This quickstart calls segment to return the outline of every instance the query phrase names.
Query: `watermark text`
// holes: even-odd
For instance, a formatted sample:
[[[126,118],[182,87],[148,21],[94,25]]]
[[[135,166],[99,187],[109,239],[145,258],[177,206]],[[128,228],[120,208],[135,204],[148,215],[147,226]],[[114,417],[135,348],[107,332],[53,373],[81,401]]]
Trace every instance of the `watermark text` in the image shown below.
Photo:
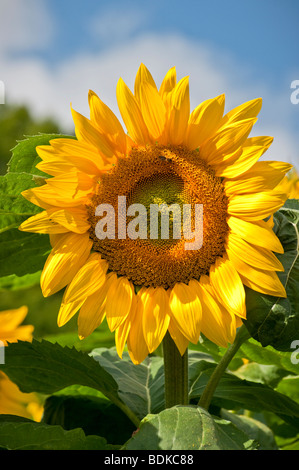
[[[290,88],[295,90],[291,93],[290,98],[291,103],[296,105],[299,104],[299,80],[293,80],[291,83]]]
[[[101,217],[95,228],[95,233],[98,239],[123,239],[127,238],[134,239],[150,239],[155,240],[159,239],[166,240],[173,239],[177,240],[181,239],[185,240],[184,246],[185,250],[199,250],[203,244],[203,204],[184,204],[181,206],[175,203],[170,205],[164,204],[150,204],[149,211],[149,215],[147,208],[142,204],[136,203],[126,207],[126,196],[118,196],[117,227],[117,235],[116,232],[116,217],[114,207],[110,204],[102,204],[98,205],[95,212],[95,216]],[[127,223],[128,216],[131,220]],[[172,231],[169,229],[172,225]]]

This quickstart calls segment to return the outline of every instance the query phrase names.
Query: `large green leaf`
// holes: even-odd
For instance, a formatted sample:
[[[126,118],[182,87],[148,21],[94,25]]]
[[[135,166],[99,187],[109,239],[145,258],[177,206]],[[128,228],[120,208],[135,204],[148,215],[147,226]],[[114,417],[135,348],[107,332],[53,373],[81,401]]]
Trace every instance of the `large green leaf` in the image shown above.
[[[164,406],[164,371],[162,358],[158,357],[147,357],[142,364],[134,365],[131,361],[128,354],[125,352],[121,360],[114,349],[99,348],[92,351],[91,355],[114,378],[118,385],[119,389],[118,393],[121,398],[127,405],[140,419],[144,418],[147,414],[154,413],[162,410]]]
[[[206,411],[200,407],[184,406],[178,406],[165,410],[156,415],[148,415],[142,422],[139,430],[125,445],[122,449],[129,450],[233,450],[242,450],[256,448],[255,443],[241,430],[227,420],[215,419]],[[189,461],[181,461],[181,463],[192,464],[192,455]]]
[[[17,343],[9,344],[5,352],[5,364],[0,364],[0,370],[4,371],[13,382],[17,384],[21,391],[27,393],[35,391],[46,395],[50,395],[71,385],[77,384],[93,388],[101,392],[115,404],[121,408],[137,426],[139,421],[133,413],[128,408],[121,399],[118,393],[118,386],[112,375],[103,368],[100,364],[87,354],[73,348],[63,347],[56,343],[54,344],[44,340],[40,341],[34,340],[32,343],[20,341]]]
[[[54,426],[41,423],[31,422],[27,420],[20,420],[8,415],[1,416],[0,427],[0,449],[13,450],[104,450],[111,449],[104,438],[94,435],[86,436],[83,430],[79,428],[68,431],[66,431],[59,425]]]
[[[281,281],[285,287],[287,294],[287,298],[280,298],[266,295],[262,295],[248,288],[246,289],[247,319],[245,323],[251,335],[256,339],[264,346],[270,345],[279,350],[284,351],[290,351],[292,342],[298,338],[299,324],[299,201],[295,200],[290,200],[274,215],[275,225],[275,231],[284,248],[284,254],[278,256],[284,267],[284,272],[279,274]]]
[[[40,341],[34,340],[32,342],[20,341],[8,345],[5,352],[5,364],[0,365],[1,370],[5,372],[11,379],[15,383],[19,386],[20,390],[26,393],[35,391],[46,395],[51,394],[68,386],[74,384],[79,384],[97,389],[105,394],[113,394],[117,395],[117,384],[110,374],[101,367],[100,364],[87,354],[73,348],[63,347],[56,343],[54,344],[44,340]]]

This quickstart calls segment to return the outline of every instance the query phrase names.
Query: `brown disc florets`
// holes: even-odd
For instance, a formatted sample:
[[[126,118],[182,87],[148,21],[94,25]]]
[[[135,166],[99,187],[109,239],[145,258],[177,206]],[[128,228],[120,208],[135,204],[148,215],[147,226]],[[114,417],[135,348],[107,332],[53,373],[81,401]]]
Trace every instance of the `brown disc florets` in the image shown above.
[[[98,191],[88,208],[90,227],[90,237],[93,242],[93,250],[99,252],[108,262],[110,270],[115,272],[120,276],[125,276],[136,285],[171,288],[178,282],[188,283],[190,279],[199,279],[202,274],[208,274],[210,266],[225,252],[225,240],[228,233],[227,216],[227,200],[221,178],[215,176],[213,169],[200,159],[199,151],[191,151],[183,147],[161,146],[156,145],[143,148],[133,148],[127,157],[119,160],[117,164],[110,172],[103,175],[99,181]],[[153,204],[179,205],[183,212],[183,206],[189,204],[194,208],[196,204],[203,204],[203,243],[200,249],[186,249],[186,242],[192,242],[183,237],[174,239],[174,216],[170,211],[169,238],[162,238],[160,226],[157,238],[151,238],[150,227],[150,211]],[[142,204],[146,209],[148,215],[146,227],[147,238],[139,238],[133,239],[129,237],[122,238],[118,236],[119,223],[123,223],[127,226],[134,217],[130,216],[124,221],[118,211],[119,196],[125,196],[127,208],[133,204]],[[96,234],[96,227],[101,217],[95,215],[96,209],[100,204],[110,204],[115,210],[115,239],[99,239]],[[192,217],[191,226],[194,230],[194,210],[191,210]]]

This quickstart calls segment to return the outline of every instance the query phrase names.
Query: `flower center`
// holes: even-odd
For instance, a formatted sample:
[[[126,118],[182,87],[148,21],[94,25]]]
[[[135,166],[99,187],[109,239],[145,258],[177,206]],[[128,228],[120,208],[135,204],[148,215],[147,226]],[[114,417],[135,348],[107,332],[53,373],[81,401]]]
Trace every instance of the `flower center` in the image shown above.
[[[101,176],[97,192],[88,208],[90,227],[90,237],[93,242],[93,249],[98,252],[108,261],[109,269],[121,276],[125,276],[136,285],[170,288],[179,282],[188,283],[190,279],[198,279],[203,274],[208,274],[210,266],[225,252],[225,240],[228,232],[227,217],[227,199],[221,179],[215,176],[213,169],[200,159],[199,153],[182,147],[162,146],[157,145],[144,148],[133,148],[128,157],[119,160],[116,166],[108,173]],[[102,228],[106,223],[107,235],[99,238],[98,223]],[[106,209],[113,208],[113,213],[103,212],[98,213],[98,206]],[[195,242],[199,237],[200,229],[203,243],[199,246]],[[203,214],[203,219],[197,220],[198,213]],[[108,230],[110,222],[114,232]],[[202,207],[202,212],[197,209]],[[185,231],[187,225],[189,230]]]

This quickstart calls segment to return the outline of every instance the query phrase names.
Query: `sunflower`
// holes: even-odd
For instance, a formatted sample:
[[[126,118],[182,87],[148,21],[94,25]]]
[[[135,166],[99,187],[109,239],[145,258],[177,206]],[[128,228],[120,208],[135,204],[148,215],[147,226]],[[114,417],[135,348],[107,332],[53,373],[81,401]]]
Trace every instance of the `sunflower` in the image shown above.
[[[6,374],[0,371],[0,414],[10,414],[24,417],[36,421],[40,421],[42,417],[43,409],[42,403],[37,394],[33,393],[22,393],[17,386],[8,378]],[[25,305],[17,309],[8,310],[0,312],[0,340],[3,345],[6,346],[10,343],[17,342],[18,340],[27,341],[32,341],[32,333],[34,329],[32,325],[21,325],[28,312],[28,308]]]
[[[147,68],[142,63],[136,75],[133,94],[121,78],[116,91],[119,110],[127,131],[114,114],[93,91],[89,92],[90,119],[72,109],[76,139],[57,138],[36,149],[42,161],[36,166],[49,175],[45,185],[25,191],[23,196],[44,210],[21,224],[20,230],[49,234],[52,248],[41,275],[41,290],[46,297],[66,287],[58,317],[58,325],[62,326],[78,312],[78,334],[81,339],[87,337],[106,319],[109,329],[115,333],[116,348],[121,358],[126,343],[132,362],[139,363],[157,348],[168,331],[182,356],[190,342],[197,343],[201,333],[218,345],[225,347],[234,340],[236,329],[246,317],[244,285],[265,294],[286,297],[285,290],[275,271],[283,271],[283,266],[272,252],[283,253],[282,245],[272,230],[272,214],[283,205],[287,195],[275,188],[292,166],[284,162],[258,161],[271,144],[272,137],[248,137],[262,105],[260,98],[245,103],[224,114],[225,96],[221,95],[203,102],[190,113],[189,84],[188,76],[177,81],[175,67],[169,69],[159,89]],[[138,232],[136,219],[124,220],[124,210],[118,207],[119,196],[132,208],[142,205],[147,211],[153,205],[186,207],[203,206],[202,245],[198,250],[185,248],[191,238],[163,237],[159,228],[155,237],[148,237],[148,228]],[[97,236],[97,229],[104,226],[104,219],[107,227],[111,221],[118,235],[114,237]],[[97,212],[98,207],[113,207],[115,216],[113,221]],[[131,230],[135,236],[128,237],[124,231],[132,223]],[[169,229],[175,228],[174,217],[170,217]],[[195,227],[194,213],[189,226]]]

